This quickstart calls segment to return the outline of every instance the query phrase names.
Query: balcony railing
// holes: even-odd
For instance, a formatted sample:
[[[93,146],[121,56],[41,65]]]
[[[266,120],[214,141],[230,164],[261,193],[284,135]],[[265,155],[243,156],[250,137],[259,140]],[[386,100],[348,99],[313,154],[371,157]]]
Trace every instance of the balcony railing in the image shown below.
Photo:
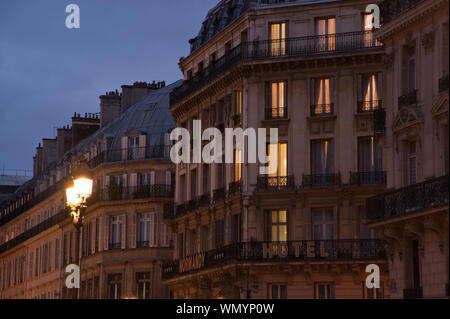
[[[417,5],[423,2],[425,0],[388,0],[380,3],[381,22],[385,24],[391,21],[398,16],[407,11],[411,9]]]
[[[88,200],[88,205],[92,205],[98,202],[110,201],[131,200],[140,199],[163,198],[173,198],[174,194],[174,190],[172,185],[162,185],[156,184],[154,185],[150,185],[130,187],[125,187],[118,185],[110,185],[110,186],[100,190],[94,191],[92,195]]]
[[[50,197],[61,191],[65,191],[65,184],[69,181],[71,177],[66,177],[62,179],[62,180],[51,186],[42,192],[35,195],[33,192],[30,199],[26,201],[21,205],[14,209],[3,208],[1,211],[0,227],[4,225],[27,211],[33,207],[44,201]]]
[[[303,182],[302,184],[304,188],[328,188],[338,186],[342,185],[341,184],[341,177],[339,173],[337,174],[321,174],[303,175]]]
[[[423,297],[423,291],[422,287],[420,287],[416,288],[404,289],[403,293],[404,299],[422,299]]]
[[[350,184],[354,186],[381,186],[386,185],[387,177],[387,176],[386,172],[377,171],[373,171],[371,172],[351,172],[350,177]]]
[[[137,241],[137,248],[150,248],[150,241]]]
[[[441,93],[445,92],[449,90],[449,75],[447,75],[439,79],[439,93]]]
[[[158,145],[158,146],[141,147],[124,149],[111,150],[102,152],[88,162],[88,166],[93,169],[104,163],[114,163],[119,162],[140,160],[151,159],[159,159],[170,160],[170,152],[171,146],[162,146]]]
[[[288,117],[287,114],[287,107],[279,107],[277,108],[266,108],[265,111],[265,119],[268,120],[285,119]]]
[[[122,247],[122,243],[109,243],[109,250],[120,250]]]
[[[236,181],[229,184],[228,195],[231,196],[235,195],[236,194],[240,194],[242,190],[242,185],[241,181]]]
[[[295,178],[293,175],[289,176],[280,176],[272,177],[266,175],[262,176],[258,176],[257,181],[257,191],[274,191],[295,190],[296,186],[295,185]]]
[[[375,110],[380,109],[382,104],[382,100],[375,100],[371,101],[359,101],[357,104],[358,113],[369,113],[374,111]]]
[[[280,40],[265,40],[241,43],[201,72],[195,75],[189,80],[185,81],[183,85],[171,93],[170,104],[174,105],[195,91],[210,83],[216,78],[234,66],[239,62],[244,61],[272,58],[299,57],[304,57],[319,54],[325,54],[381,48],[384,45],[376,40],[372,31],[358,31],[351,32],[323,35],[299,37]]]
[[[311,117],[324,116],[329,116],[334,114],[334,104],[319,104],[317,105],[311,105]]]
[[[449,175],[427,181],[400,189],[385,193],[368,199],[366,205],[369,217],[374,220],[380,220],[394,217],[443,206],[448,205],[449,197],[449,182],[448,184]]]
[[[0,246],[0,254],[13,248],[33,237],[41,233],[62,222],[70,217],[70,210],[64,210],[51,217],[21,234],[17,236],[5,243]]]
[[[214,190],[213,195],[213,201],[215,202],[223,200],[225,200],[226,196],[226,192],[225,188],[222,188]]]
[[[414,90],[410,92],[399,97],[398,100],[398,110],[399,110],[404,107],[415,105],[417,104],[417,90]]]
[[[379,240],[367,240],[359,239],[357,240],[293,241],[285,242],[254,242],[238,243],[192,256],[163,265],[163,279],[166,280],[180,276],[229,264],[244,262],[277,262],[304,261],[308,262],[321,261],[338,261],[365,260],[369,261],[376,260],[385,259],[386,256],[384,242]]]

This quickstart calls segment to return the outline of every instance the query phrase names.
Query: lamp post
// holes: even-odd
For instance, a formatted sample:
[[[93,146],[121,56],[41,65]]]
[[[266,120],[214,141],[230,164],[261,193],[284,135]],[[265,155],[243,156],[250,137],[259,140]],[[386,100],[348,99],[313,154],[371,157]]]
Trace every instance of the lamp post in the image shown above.
[[[80,269],[80,275],[81,273],[81,260],[79,252],[80,236],[81,228],[83,224],[87,206],[87,200],[92,194],[93,181],[90,177],[89,169],[86,162],[82,162],[72,173],[72,180],[66,189],[66,205],[71,209],[70,215],[76,230],[75,235],[75,259]],[[79,298],[80,289],[79,288],[77,296]]]

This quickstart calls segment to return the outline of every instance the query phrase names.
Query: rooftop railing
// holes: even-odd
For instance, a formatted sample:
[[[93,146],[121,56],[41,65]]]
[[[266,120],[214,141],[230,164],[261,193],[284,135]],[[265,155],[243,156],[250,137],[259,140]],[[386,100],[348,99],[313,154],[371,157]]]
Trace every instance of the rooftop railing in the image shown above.
[[[437,178],[428,181],[385,193],[368,199],[366,205],[369,217],[373,220],[381,220],[413,213],[424,210],[435,208],[446,205],[448,205],[449,199],[449,175]]]
[[[285,58],[337,53],[381,48],[383,44],[376,40],[372,31],[356,31],[351,32],[322,35],[298,37],[279,40],[265,40],[246,42],[240,44],[206,68],[194,75],[190,80],[186,80],[183,85],[175,90],[171,93],[170,104],[173,105],[179,102],[192,93],[206,85],[241,61],[250,61],[262,59]]]
[[[272,242],[253,242],[237,243],[188,257],[163,265],[163,279],[166,280],[196,272],[239,262],[279,262],[304,261],[308,262],[319,261],[340,261],[363,260],[374,260],[385,259],[386,255],[384,242],[379,240],[363,239],[357,239],[355,240],[331,240]],[[195,267],[190,267],[190,265],[195,265]]]

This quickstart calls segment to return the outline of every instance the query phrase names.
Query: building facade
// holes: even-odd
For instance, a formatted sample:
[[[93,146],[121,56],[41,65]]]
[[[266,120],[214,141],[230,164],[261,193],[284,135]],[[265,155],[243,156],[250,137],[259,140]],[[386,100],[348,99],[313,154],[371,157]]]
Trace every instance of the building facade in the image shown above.
[[[177,126],[194,133],[194,120],[201,120],[202,129],[213,127],[224,133],[225,128],[278,128],[278,144],[268,144],[267,149],[278,154],[278,166],[274,174],[260,175],[259,164],[247,163],[252,153],[248,148],[234,148],[234,158],[245,162],[201,164],[181,163],[176,166],[175,207],[166,206],[165,218],[175,234],[174,261],[164,266],[163,278],[176,298],[389,298],[387,263],[383,241],[377,240],[367,227],[366,198],[384,191],[386,180],[384,166],[385,156],[381,151],[380,138],[384,133],[384,46],[372,35],[372,16],[365,13],[366,6],[373,1],[248,1],[236,0],[219,2],[208,14],[197,37],[190,40],[191,54],[180,60],[180,68],[184,76],[184,83],[171,94],[171,110]],[[375,291],[365,287],[366,267],[370,264],[379,265],[381,274],[381,287]]]
[[[388,256],[390,281],[389,288],[392,298],[448,298],[449,244],[448,176],[449,172],[448,82],[449,66],[448,1],[431,0],[409,1],[388,1],[381,4],[383,25],[376,35],[386,46],[386,84],[385,88],[386,110],[386,134],[382,141],[386,162],[388,192],[370,199],[367,204],[370,209],[370,217],[375,219],[370,225],[388,245]]]
[[[161,282],[161,264],[172,259],[172,235],[169,228],[163,223],[163,204],[173,201],[173,182],[174,166],[169,158],[170,144],[166,134],[175,126],[168,110],[170,92],[178,83],[167,86],[162,82],[153,84],[141,83],[122,87],[122,93],[110,92],[100,98],[101,115],[74,115],[72,126],[59,129],[57,139],[44,141],[43,146],[38,148],[34,162],[35,175],[33,179],[21,186],[12,197],[2,203],[0,219],[0,298],[37,298],[52,299],[67,298],[106,299],[134,298],[145,299],[170,297],[169,291]],[[89,198],[87,212],[80,236],[76,236],[76,231],[65,205],[65,184],[71,177],[71,173],[82,161],[87,161],[94,180],[93,195]],[[79,265],[81,270],[80,289],[66,289],[66,267],[69,263]]]

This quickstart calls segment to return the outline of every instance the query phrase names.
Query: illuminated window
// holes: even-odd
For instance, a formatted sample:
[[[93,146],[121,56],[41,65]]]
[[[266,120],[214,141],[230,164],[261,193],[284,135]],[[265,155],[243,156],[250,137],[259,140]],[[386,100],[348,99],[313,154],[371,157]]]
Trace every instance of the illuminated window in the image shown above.
[[[336,31],[335,24],[335,18],[322,18],[316,20],[316,35],[318,36],[317,43],[317,50],[321,52],[322,51],[334,51],[336,46],[335,41],[335,35]]]
[[[368,112],[372,111],[381,107],[381,103],[382,97],[381,93],[382,91],[382,73],[376,73],[372,74],[358,74],[358,94],[359,112]]]
[[[275,210],[271,211],[266,211],[266,237],[265,235],[267,241],[276,242],[286,242],[288,238],[288,216],[287,218],[288,212],[285,210]]]
[[[333,140],[311,140],[311,166],[312,174],[317,175],[323,175],[330,174],[334,173],[334,145]]]
[[[334,78],[330,77],[331,78],[313,78],[311,81],[311,116],[324,115],[330,115],[334,113]]]
[[[287,99],[286,101],[287,92],[286,87],[287,81],[278,81],[276,82],[267,82],[267,112],[266,119],[271,119],[284,118],[288,115],[286,113]]]
[[[270,24],[270,37],[271,55],[274,56],[282,56],[286,54],[286,23],[274,23]]]
[[[242,176],[242,150],[238,149],[237,148],[234,152],[234,180],[235,182],[239,182],[241,180]]]
[[[275,173],[269,174],[269,177],[285,177],[287,176],[288,166],[288,162],[287,145],[289,145],[285,142],[281,142],[277,144],[279,145],[278,146],[274,144],[269,144],[268,150],[269,160],[269,169],[272,171],[271,167],[274,165],[278,165]],[[278,154],[278,162],[276,163],[272,163],[271,158],[271,152],[272,152],[277,150]]]
[[[381,160],[381,149],[378,144],[378,141],[373,137],[358,137],[358,172],[366,172],[381,171],[382,167]]]

